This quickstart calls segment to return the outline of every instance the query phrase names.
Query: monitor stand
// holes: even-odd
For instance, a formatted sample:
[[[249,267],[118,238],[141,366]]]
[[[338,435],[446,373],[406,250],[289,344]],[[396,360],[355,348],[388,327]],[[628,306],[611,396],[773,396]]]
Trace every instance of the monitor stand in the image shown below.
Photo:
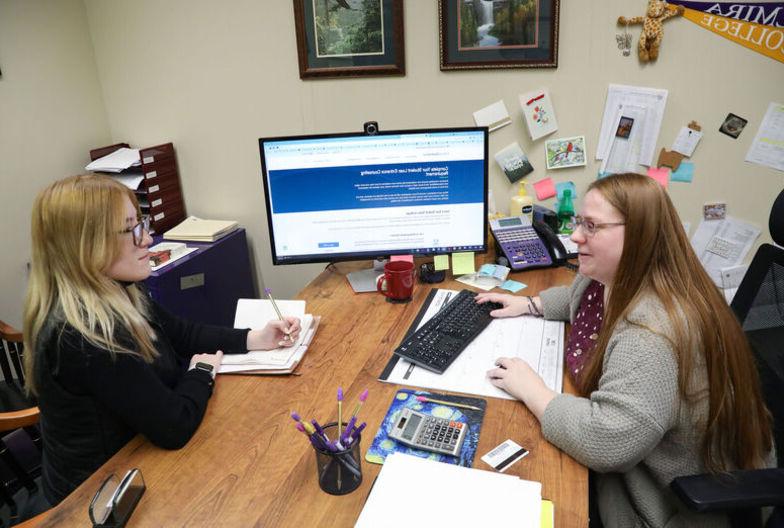
[[[372,292],[377,291],[376,281],[378,276],[384,273],[384,266],[388,260],[384,259],[374,259],[372,268],[351,272],[346,276],[351,286],[355,293]]]

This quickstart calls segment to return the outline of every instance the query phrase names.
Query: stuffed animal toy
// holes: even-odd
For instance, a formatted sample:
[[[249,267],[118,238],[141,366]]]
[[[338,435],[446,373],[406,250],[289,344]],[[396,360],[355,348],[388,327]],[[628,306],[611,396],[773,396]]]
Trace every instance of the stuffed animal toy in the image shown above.
[[[684,11],[683,6],[672,7],[662,0],[649,0],[645,16],[639,17],[628,18],[621,16],[618,19],[618,24],[624,25],[631,24],[643,24],[643,29],[639,40],[638,51],[638,55],[641,62],[645,62],[652,61],[657,59],[662,38],[663,32],[662,22],[672,17],[682,15]]]

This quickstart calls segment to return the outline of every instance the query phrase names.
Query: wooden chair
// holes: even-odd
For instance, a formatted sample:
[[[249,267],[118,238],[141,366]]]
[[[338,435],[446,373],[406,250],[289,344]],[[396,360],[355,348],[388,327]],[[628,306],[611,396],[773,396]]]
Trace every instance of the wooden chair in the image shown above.
[[[4,377],[0,385],[0,460],[0,500],[9,505],[12,519],[17,517],[17,506],[12,496],[23,487],[30,493],[36,492],[38,487],[34,480],[40,473],[40,465],[42,446],[41,434],[36,426],[39,419],[39,409],[25,393],[24,384],[22,333],[0,320],[0,371]]]

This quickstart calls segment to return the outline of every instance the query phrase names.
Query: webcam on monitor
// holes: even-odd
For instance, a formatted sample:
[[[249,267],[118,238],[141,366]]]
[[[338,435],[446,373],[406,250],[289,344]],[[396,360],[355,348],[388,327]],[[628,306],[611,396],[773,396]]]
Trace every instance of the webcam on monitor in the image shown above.
[[[372,136],[378,134],[379,130],[378,122],[374,121],[368,121],[363,124],[363,128],[366,135]]]

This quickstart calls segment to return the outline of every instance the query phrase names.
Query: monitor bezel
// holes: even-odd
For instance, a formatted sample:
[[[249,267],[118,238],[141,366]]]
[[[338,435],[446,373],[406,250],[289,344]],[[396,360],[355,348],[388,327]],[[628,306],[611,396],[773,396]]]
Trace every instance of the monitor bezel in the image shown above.
[[[375,251],[343,253],[324,255],[303,255],[299,257],[286,257],[282,260],[277,256],[271,213],[271,200],[264,149],[264,144],[268,142],[328,139],[332,138],[373,137],[412,134],[463,132],[484,132],[483,159],[484,163],[483,190],[484,202],[482,248],[471,250],[476,253],[486,253],[488,249],[488,225],[489,147],[489,127],[446,127],[442,128],[407,129],[401,130],[380,130],[373,134],[368,134],[363,131],[359,132],[348,132],[324,134],[311,134],[258,138],[260,156],[269,241],[273,265],[283,265],[317,263],[328,263],[346,261],[374,260],[391,256],[412,254],[418,257],[435,255],[439,252],[398,250],[380,253]]]

